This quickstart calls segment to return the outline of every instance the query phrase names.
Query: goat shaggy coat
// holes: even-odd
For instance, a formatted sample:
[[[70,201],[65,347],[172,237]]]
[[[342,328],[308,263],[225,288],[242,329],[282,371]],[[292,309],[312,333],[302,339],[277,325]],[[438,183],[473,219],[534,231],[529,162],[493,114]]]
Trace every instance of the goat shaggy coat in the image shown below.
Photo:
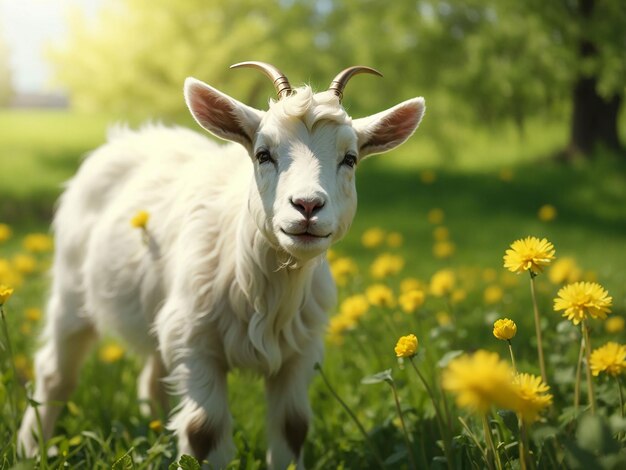
[[[54,222],[56,249],[43,343],[35,359],[36,384],[33,398],[38,402],[44,440],[51,437],[60,408],[55,402],[67,400],[77,381],[81,361],[99,332],[110,331],[123,338],[147,361],[137,384],[143,413],[150,413],[149,401],[167,407],[166,385],[181,398],[168,425],[177,435],[180,454],[190,454],[220,469],[234,458],[231,418],[227,406],[227,372],[233,368],[250,369],[265,377],[268,403],[268,465],[284,470],[292,461],[303,467],[302,449],[311,415],[307,392],[316,362],[322,361],[326,313],[336,302],[336,290],[324,255],[328,247],[345,235],[357,210],[353,167],[368,154],[389,150],[406,140],[417,127],[424,111],[423,98],[413,99],[371,117],[352,121],[333,92],[313,93],[309,87],[298,88],[291,96],[271,103],[268,112],[255,110],[194,79],[187,79],[185,92],[188,105],[197,122],[215,135],[235,142],[223,146],[186,129],[155,126],[136,131],[121,129],[111,132],[107,143],[88,156],[63,193]],[[31,407],[27,410],[18,436],[22,453],[32,456],[38,449],[36,411]],[[145,236],[130,225],[130,219],[141,209],[150,213]]]

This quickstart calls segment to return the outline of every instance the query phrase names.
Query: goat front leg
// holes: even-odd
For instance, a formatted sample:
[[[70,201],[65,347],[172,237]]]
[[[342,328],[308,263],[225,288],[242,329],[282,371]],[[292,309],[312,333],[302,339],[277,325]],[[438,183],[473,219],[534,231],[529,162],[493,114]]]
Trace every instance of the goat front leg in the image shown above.
[[[232,421],[228,408],[227,385],[227,369],[209,360],[197,358],[192,361],[186,360],[185,383],[185,389],[179,411],[174,417],[169,427],[177,433],[180,455],[186,454],[191,455],[201,462],[207,460],[211,469],[217,470],[225,468],[235,455],[235,448],[232,437]],[[172,378],[176,380],[176,372]]]
[[[296,463],[298,469],[304,469],[302,448],[307,434],[311,417],[311,411],[308,398],[308,388],[314,373],[314,364],[319,355],[312,353],[295,356],[287,361],[276,375],[266,378],[266,388],[268,404],[267,429],[269,445],[267,460],[268,466],[275,470],[284,470],[292,463]]]

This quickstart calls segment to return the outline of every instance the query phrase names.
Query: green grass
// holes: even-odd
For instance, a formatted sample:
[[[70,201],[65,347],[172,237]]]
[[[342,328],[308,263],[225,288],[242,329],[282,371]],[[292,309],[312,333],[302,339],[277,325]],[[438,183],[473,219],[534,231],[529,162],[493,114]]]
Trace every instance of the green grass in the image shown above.
[[[355,259],[360,271],[340,292],[342,298],[361,291],[374,282],[367,269],[378,254],[391,250],[406,259],[402,273],[382,280],[397,292],[400,281],[409,275],[427,283],[434,272],[448,266],[455,271],[466,298],[452,306],[458,323],[454,328],[437,325],[436,314],[449,308],[443,299],[428,296],[425,305],[414,315],[401,314],[394,308],[371,308],[354,330],[345,333],[342,345],[329,341],[323,369],[333,385],[362,422],[391,469],[406,466],[407,457],[390,390],[386,384],[362,385],[361,378],[390,368],[399,389],[420,469],[440,453],[433,409],[411,369],[398,365],[392,350],[398,335],[415,332],[420,340],[419,366],[433,383],[438,372],[436,362],[449,350],[492,349],[506,357],[505,345],[491,337],[491,322],[502,315],[516,320],[519,330],[514,345],[521,370],[538,373],[527,277],[520,277],[516,285],[505,284],[501,258],[511,241],[529,235],[549,238],[556,245],[557,257],[573,256],[586,272],[592,272],[614,298],[613,316],[625,316],[626,296],[626,174],[623,163],[603,154],[594,163],[578,162],[571,166],[562,166],[545,158],[564,144],[566,131],[562,125],[537,121],[528,124],[525,140],[507,125],[494,130],[453,124],[429,123],[428,118],[411,142],[395,153],[368,158],[358,170],[359,209],[350,234],[336,248],[336,253]],[[61,182],[73,174],[83,154],[104,141],[107,117],[80,116],[65,112],[2,112],[0,116],[0,219],[14,227],[14,237],[0,247],[0,260],[22,251],[21,238],[30,231],[46,231]],[[172,434],[153,432],[139,413],[134,391],[139,362],[129,353],[116,363],[104,363],[93,353],[85,366],[80,385],[58,423],[56,442],[72,468],[107,468],[133,448],[129,455],[137,467],[165,467],[176,455]],[[536,452],[548,441],[560,463],[569,465],[584,443],[567,411],[571,399],[579,333],[552,311],[551,302],[558,288],[541,275],[537,280],[541,312],[544,318],[549,370],[557,409],[546,422],[536,425],[533,445]],[[376,468],[369,445],[317,376],[310,393],[316,418],[305,449],[308,468]],[[230,376],[230,400],[235,422],[236,440],[242,461],[236,468],[263,468],[265,449],[263,383],[249,374],[238,372]],[[24,314],[26,307],[43,307],[48,280],[41,272],[27,277],[7,306],[8,320],[15,352],[23,358],[32,355],[40,322],[26,321]],[[7,357],[3,354],[0,396],[0,468],[13,466],[9,422],[7,393],[16,392],[23,408],[26,392],[12,380]],[[432,208],[442,208],[456,251],[450,259],[436,259],[432,253],[434,225],[426,218]],[[405,242],[401,248],[365,249],[359,239],[364,230],[374,226],[402,233]],[[612,383],[598,380],[598,395],[603,415],[615,415],[617,396]],[[455,422],[458,459],[484,466],[476,450]],[[483,290],[493,282],[503,286],[505,297],[494,305],[484,305]],[[593,322],[592,343],[597,347],[608,338],[624,342],[624,333],[606,335],[601,322]],[[557,208],[557,219],[543,223],[536,217],[539,207],[548,202]],[[502,439],[513,450],[516,436],[502,426]],[[424,184],[421,174],[427,168],[435,173],[435,181]],[[484,281],[485,269],[496,270],[497,281]],[[480,435],[479,422],[468,417],[471,428]],[[49,467],[59,468],[64,456],[50,461]],[[502,168],[513,173],[509,181],[501,179]],[[40,266],[49,263],[49,254],[39,257]]]

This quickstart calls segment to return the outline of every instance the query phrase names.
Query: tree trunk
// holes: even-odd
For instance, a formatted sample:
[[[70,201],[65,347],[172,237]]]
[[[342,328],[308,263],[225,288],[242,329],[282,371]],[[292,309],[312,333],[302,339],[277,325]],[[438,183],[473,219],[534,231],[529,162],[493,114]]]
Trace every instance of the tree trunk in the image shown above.
[[[616,93],[607,99],[599,95],[597,90],[598,74],[586,75],[581,72],[576,81],[573,91],[573,111],[570,132],[570,140],[565,156],[569,158],[580,154],[589,157],[598,145],[616,151],[622,150],[619,140],[618,129],[618,119],[623,97]],[[582,62],[598,56],[597,46],[588,38],[581,36],[579,44],[579,61]],[[583,28],[592,18],[595,4],[595,0],[580,0],[578,4],[578,10]]]

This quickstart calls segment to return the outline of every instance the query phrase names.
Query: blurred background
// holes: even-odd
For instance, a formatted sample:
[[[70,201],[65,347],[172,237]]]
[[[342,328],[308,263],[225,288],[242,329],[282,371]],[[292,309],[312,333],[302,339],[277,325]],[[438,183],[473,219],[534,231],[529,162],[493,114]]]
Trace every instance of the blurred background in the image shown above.
[[[426,97],[428,112],[417,135],[398,151],[362,166],[359,190],[367,202],[369,193],[388,191],[387,204],[420,203],[424,212],[432,205],[458,205],[462,214],[516,216],[536,217],[537,208],[548,202],[556,208],[562,222],[572,221],[577,229],[608,224],[612,233],[624,229],[624,151],[626,132],[623,101],[626,88],[626,2],[619,0],[396,0],[392,2],[361,0],[59,0],[0,0],[0,220],[20,227],[47,224],[62,181],[73,175],[82,155],[105,141],[108,125],[124,121],[135,127],[148,120],[197,127],[188,115],[181,93],[185,76],[196,77],[253,106],[264,108],[274,92],[268,80],[253,70],[228,70],[231,64],[245,60],[263,60],[279,67],[295,86],[306,82],[324,90],[338,71],[353,64],[371,65],[384,73],[384,79],[363,75],[351,80],[343,103],[354,117],[374,113],[418,94]],[[364,188],[368,179],[389,180],[391,187]]]

